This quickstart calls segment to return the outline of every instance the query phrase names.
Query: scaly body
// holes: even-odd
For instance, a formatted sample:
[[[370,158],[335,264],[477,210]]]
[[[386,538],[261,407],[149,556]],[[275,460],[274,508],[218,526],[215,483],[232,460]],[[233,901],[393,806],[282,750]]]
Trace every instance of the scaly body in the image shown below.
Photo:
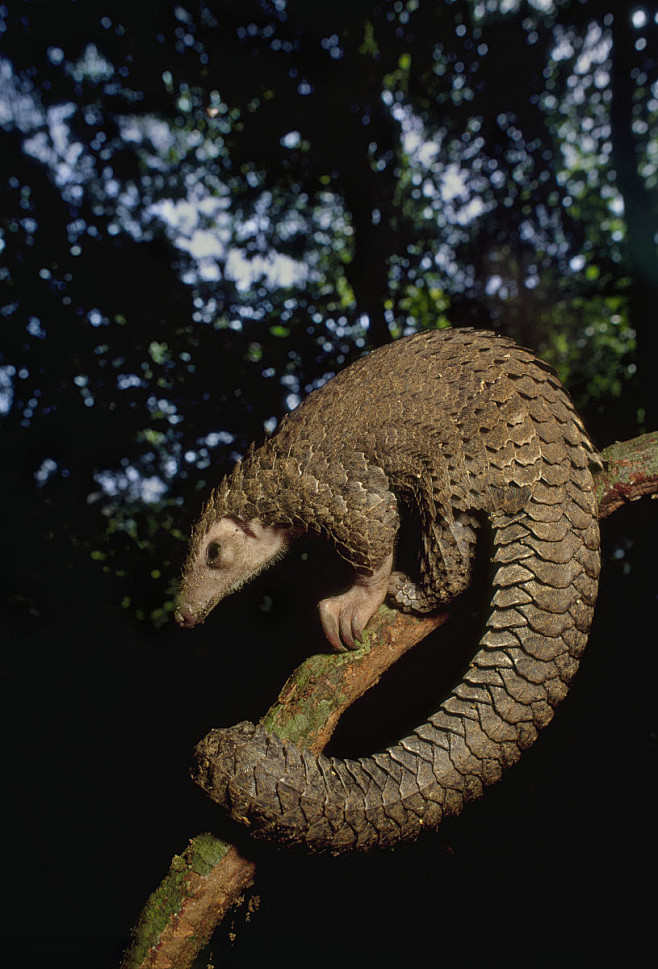
[[[495,573],[488,626],[466,675],[428,723],[383,753],[357,761],[317,758],[248,723],[210,733],[197,748],[197,781],[235,817],[248,822],[258,835],[337,851],[393,843],[456,812],[520,756],[553,714],[577,668],[591,622],[599,570],[597,514],[589,465],[594,452],[567,396],[550,368],[510,341],[485,332],[463,329],[425,332],[381,348],[337,375],[283,420],[276,434],[244,459],[212,494],[194,530],[183,574],[177,620],[186,627],[203,620],[216,603],[278,557],[304,531],[325,536],[354,568],[354,582],[344,594],[320,602],[321,620],[329,641],[336,648],[351,647],[386,596],[401,609],[429,612],[452,600],[470,584],[478,528],[487,520],[493,530]],[[394,572],[395,539],[403,515],[416,517],[422,537],[417,575]]]

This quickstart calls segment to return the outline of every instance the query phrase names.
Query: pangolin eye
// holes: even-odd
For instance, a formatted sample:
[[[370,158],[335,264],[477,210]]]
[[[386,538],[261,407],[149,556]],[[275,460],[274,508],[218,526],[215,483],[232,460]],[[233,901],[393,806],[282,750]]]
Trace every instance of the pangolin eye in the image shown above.
[[[221,551],[219,543],[215,541],[208,543],[206,554],[206,558],[207,564],[211,567],[215,567],[219,564],[220,552]]]

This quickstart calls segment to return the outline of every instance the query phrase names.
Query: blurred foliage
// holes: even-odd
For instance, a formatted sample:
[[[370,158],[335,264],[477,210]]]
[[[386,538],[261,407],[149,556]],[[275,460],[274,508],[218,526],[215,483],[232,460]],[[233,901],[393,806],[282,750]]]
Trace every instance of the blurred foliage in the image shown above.
[[[658,5],[594,0],[342,0],[320,5],[293,0],[159,0],[149,3],[15,0],[0,4],[1,268],[0,404],[5,472],[10,599],[16,608],[38,611],[87,596],[86,583],[105,582],[105,599],[157,624],[167,617],[184,534],[204,492],[246,447],[272,429],[283,412],[367,347],[415,330],[452,323],[494,327],[538,350],[557,367],[601,445],[632,434],[656,413],[652,365],[656,358],[658,133],[657,43]]]

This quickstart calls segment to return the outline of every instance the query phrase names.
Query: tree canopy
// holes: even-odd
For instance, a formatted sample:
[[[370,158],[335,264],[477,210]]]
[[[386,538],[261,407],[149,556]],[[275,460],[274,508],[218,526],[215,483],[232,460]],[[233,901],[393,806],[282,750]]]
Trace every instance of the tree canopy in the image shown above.
[[[597,433],[629,436],[652,407],[650,364],[655,349],[657,144],[656,17],[646,6],[537,0],[312,4],[249,0],[239,3],[92,4],[18,2],[2,6],[3,264],[2,410],[6,447],[14,454],[30,438],[15,497],[88,504],[83,533],[97,532],[96,546],[84,552],[118,572],[131,543],[150,544],[149,509],[169,528],[186,479],[203,489],[211,466],[219,468],[274,425],[285,409],[367,346],[422,327],[465,323],[500,328],[554,362]]]

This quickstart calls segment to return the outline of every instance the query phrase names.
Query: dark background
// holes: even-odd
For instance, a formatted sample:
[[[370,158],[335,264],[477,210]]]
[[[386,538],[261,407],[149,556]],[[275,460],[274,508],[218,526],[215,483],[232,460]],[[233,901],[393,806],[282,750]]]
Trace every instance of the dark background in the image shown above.
[[[655,428],[658,136],[655,5],[595,2],[299,2],[13,2],[0,4],[0,330],[0,397],[3,510],[2,734],[5,775],[3,954],[8,966],[116,967],[140,908],[189,838],[203,830],[224,831],[221,814],[188,779],[192,747],[212,726],[259,718],[300,658],[324,647],[314,608],[335,566],[323,549],[304,544],[190,634],[173,627],[173,597],[187,532],[208,489],[245,449],[313,387],[370,347],[424,326],[477,324],[508,333],[539,352],[559,370],[599,447]],[[246,925],[241,914],[213,943],[214,965],[249,966],[274,955],[292,965],[459,959],[461,964],[543,965],[563,959],[644,966],[655,949],[655,600],[655,505],[645,499],[603,523],[603,580],[591,641],[572,691],[534,748],[483,800],[417,843],[390,853],[335,859],[258,848],[260,908]],[[360,755],[393,740],[439,705],[442,671],[462,630],[457,620],[409,658],[347,716],[333,750]]]

